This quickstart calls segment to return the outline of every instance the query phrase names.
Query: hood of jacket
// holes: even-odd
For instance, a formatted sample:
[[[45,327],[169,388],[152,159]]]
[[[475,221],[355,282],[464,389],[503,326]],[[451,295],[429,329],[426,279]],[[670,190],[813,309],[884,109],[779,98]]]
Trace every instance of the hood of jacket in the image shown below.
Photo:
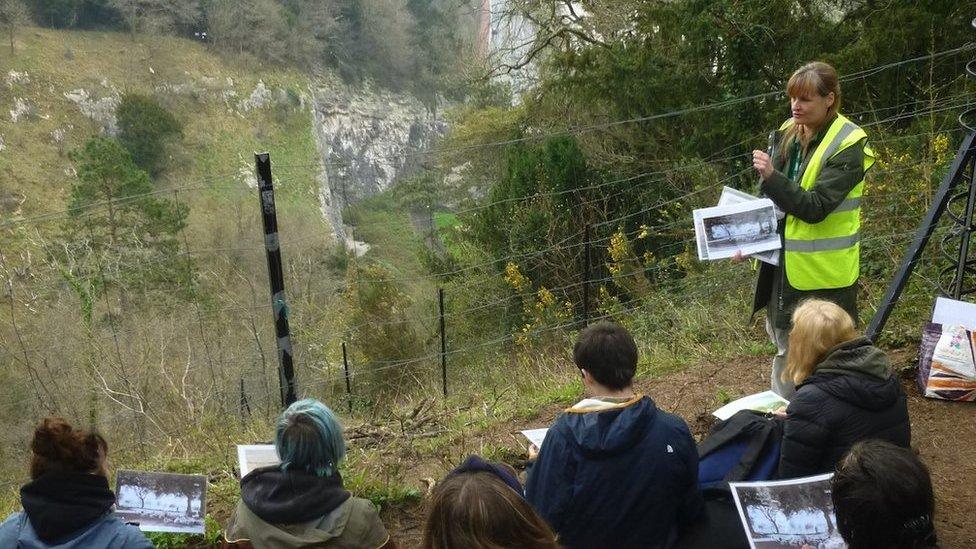
[[[341,477],[338,472],[328,477],[322,477],[302,471],[281,471],[278,465],[253,470],[241,480],[241,498],[245,505],[257,516],[266,522],[274,524],[297,524],[323,517],[336,509],[352,495],[343,488]]]
[[[589,398],[566,410],[566,424],[573,438],[585,456],[594,458],[626,452],[643,439],[645,432],[652,427],[657,415],[656,405],[650,398],[640,395],[627,399]]]
[[[814,385],[834,397],[863,409],[872,410],[881,410],[893,405],[903,393],[900,384],[892,373],[889,361],[884,352],[873,345],[869,339],[862,337],[838,345],[829,350],[826,357],[817,367],[813,375],[800,385]]]
[[[43,475],[22,487],[20,491],[22,505],[26,515],[39,539],[45,543],[52,544],[68,539],[86,528],[111,511],[116,499],[114,494],[110,488],[106,477],[94,474],[61,472],[52,472]]]

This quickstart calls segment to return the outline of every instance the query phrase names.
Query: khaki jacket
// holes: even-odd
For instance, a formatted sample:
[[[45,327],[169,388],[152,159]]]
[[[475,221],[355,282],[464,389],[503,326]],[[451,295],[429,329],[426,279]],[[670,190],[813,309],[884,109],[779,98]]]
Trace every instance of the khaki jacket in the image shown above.
[[[327,516],[304,523],[287,525],[267,523],[252,512],[243,501],[239,501],[225,531],[225,547],[253,547],[257,549],[286,549],[307,548],[340,549],[378,549],[385,546],[391,546],[390,537],[382,523],[376,507],[366,499],[351,497]]]

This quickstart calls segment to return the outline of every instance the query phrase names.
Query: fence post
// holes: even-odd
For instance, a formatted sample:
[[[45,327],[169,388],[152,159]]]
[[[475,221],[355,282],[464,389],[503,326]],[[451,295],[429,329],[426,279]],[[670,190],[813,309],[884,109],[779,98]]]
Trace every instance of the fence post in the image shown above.
[[[346,343],[343,341],[341,345],[343,361],[345,376],[345,381],[347,389],[347,399],[348,409],[351,414],[352,410],[352,396],[350,376],[347,355],[346,347]]]
[[[255,160],[262,217],[273,310],[276,332],[276,340],[279,358],[279,378],[282,406],[286,407],[297,400],[293,361],[293,354],[288,321],[289,314],[284,289],[282,263],[278,233],[276,211],[269,153],[255,153]]]
[[[246,423],[246,417],[250,417],[252,412],[245,390],[245,385],[244,378],[240,376],[240,413],[242,426]]]
[[[441,350],[440,355],[441,361],[443,396],[448,396],[447,385],[446,343],[445,317],[444,308],[444,288],[438,288],[439,306],[439,320],[440,336]]]
[[[584,228],[584,247],[582,261],[582,280],[583,302],[583,311],[582,320],[583,328],[587,326],[589,321],[590,299],[589,291],[590,275],[590,266],[591,226],[587,223]]]

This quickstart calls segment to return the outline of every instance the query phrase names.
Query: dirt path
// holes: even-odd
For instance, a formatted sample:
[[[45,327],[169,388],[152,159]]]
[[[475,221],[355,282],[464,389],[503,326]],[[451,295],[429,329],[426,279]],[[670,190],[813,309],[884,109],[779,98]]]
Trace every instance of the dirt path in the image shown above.
[[[937,497],[936,524],[942,546],[948,549],[976,547],[976,405],[933,400],[919,396],[912,380],[905,379],[904,385],[909,397],[909,408],[912,424],[913,445],[930,468]],[[735,398],[768,388],[768,362],[766,358],[747,357],[724,364],[709,364],[653,379],[638,381],[637,389],[653,398],[661,408],[681,415],[688,423],[696,437],[704,436],[713,421],[710,413],[720,405],[720,394]],[[520,429],[549,425],[561,410],[563,406],[552,405],[540,410],[533,418],[494,425],[479,435],[464,439],[447,454],[427,461],[405,474],[408,484],[425,477],[438,479],[470,453],[483,453],[486,448],[502,454],[506,461],[517,467],[524,466],[524,441],[516,434]],[[411,507],[387,511],[386,519],[398,541],[405,547],[417,547],[422,536],[423,503]],[[892,357],[896,364],[911,362],[911,355],[896,352]]]

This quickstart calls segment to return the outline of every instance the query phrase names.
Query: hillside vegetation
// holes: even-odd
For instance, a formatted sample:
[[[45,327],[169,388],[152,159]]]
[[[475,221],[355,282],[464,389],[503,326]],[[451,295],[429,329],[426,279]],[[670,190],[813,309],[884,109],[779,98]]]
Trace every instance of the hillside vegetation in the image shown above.
[[[794,68],[814,58],[832,62],[843,76],[844,112],[867,130],[879,161],[867,177],[862,240],[861,325],[869,320],[953,157],[962,133],[955,118],[971,97],[963,68],[974,52],[968,14],[958,2],[901,3],[879,11],[869,2],[703,2],[595,1],[586,14],[561,12],[535,2],[511,4],[538,25],[539,37],[531,52],[537,88],[515,102],[503,85],[475,81],[449,110],[450,132],[434,151],[416,155],[422,171],[388,191],[346,207],[345,217],[371,249],[360,258],[332,246],[318,209],[316,152],[306,91],[311,79],[284,64],[263,66],[186,39],[87,31],[18,31],[16,55],[0,59],[0,110],[25,113],[0,117],[1,281],[0,372],[1,469],[6,507],[15,507],[31,424],[41,414],[56,413],[110,432],[114,466],[205,473],[211,481],[209,541],[215,538],[237,495],[233,444],[270,440],[279,402],[276,354],[256,193],[249,185],[253,150],[270,150],[278,184],[280,230],[300,396],[318,397],[342,413],[351,450],[343,473],[350,489],[383,505],[393,530],[414,542],[424,490],[470,453],[524,466],[523,441],[512,434],[526,424],[543,424],[582,394],[578,374],[569,357],[570,344],[583,321],[610,317],[630,328],[639,345],[638,387],[685,418],[699,437],[707,431],[711,409],[767,385],[770,348],[759,316],[749,316],[754,272],[747,264],[697,261],[691,211],[715,204],[724,184],[754,193],[756,177],[748,158],[790,113],[781,91]],[[85,114],[71,98],[79,88],[96,102],[135,92],[159,102],[183,125],[151,183],[165,204],[149,204],[142,213],[171,212],[167,226],[130,246],[96,232],[112,204],[66,213],[83,149],[104,127],[98,107]],[[926,252],[879,342],[909,371],[920,328],[944,279],[941,252],[934,244]],[[965,507],[975,469],[951,466],[966,455],[948,447],[925,456],[936,468],[941,530],[960,545],[971,542]],[[951,424],[940,419],[938,403],[913,399],[912,414],[923,445],[952,439]],[[206,540],[160,537],[176,546]],[[441,354],[441,319],[445,325],[446,353]],[[936,237],[953,234],[943,223]]]
[[[13,466],[0,472],[9,488],[22,478],[24,443],[33,423],[25,418],[51,413],[87,419],[93,397],[100,427],[115,434],[119,463],[146,463],[198,453],[190,441],[193,432],[212,437],[214,424],[225,430],[240,431],[239,405],[242,378],[254,413],[275,408],[275,355],[267,293],[259,203],[254,184],[253,152],[270,151],[275,173],[280,226],[289,254],[288,285],[312,292],[327,288],[337,278],[320,262],[331,250],[330,228],[319,214],[317,154],[308,95],[309,78],[293,68],[242,64],[217,57],[203,45],[186,39],[90,31],[63,31],[29,28],[18,31],[15,55],[0,56],[0,137],[0,188],[2,239],[0,271],[3,281],[3,326],[0,330],[3,388],[4,460]],[[161,171],[150,179],[154,197],[188,210],[186,221],[170,241],[175,248],[165,261],[144,257],[138,248],[103,249],[93,257],[84,227],[97,224],[107,210],[99,204],[69,212],[71,190],[78,182],[76,155],[90,138],[115,132],[114,109],[126,93],[150,97],[172,113],[182,126],[182,135],[166,151]],[[91,291],[79,292],[84,257],[104,276],[91,278]],[[56,250],[70,242],[75,234],[81,252],[66,257]],[[147,281],[158,274],[154,284],[105,273],[139,272]],[[238,419],[229,426],[222,416],[225,412]],[[256,348],[253,359],[239,352]]]

